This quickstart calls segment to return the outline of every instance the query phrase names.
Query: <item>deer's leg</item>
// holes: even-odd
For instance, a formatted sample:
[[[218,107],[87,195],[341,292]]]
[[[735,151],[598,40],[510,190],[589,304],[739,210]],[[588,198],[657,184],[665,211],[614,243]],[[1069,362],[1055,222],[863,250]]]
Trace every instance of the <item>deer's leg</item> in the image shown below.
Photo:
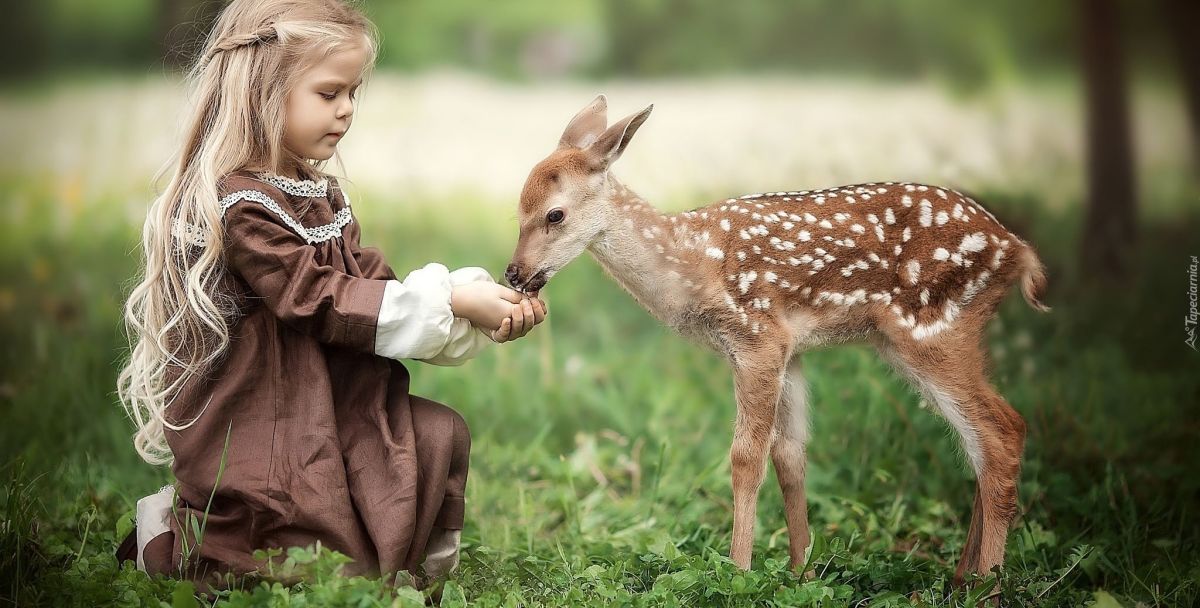
[[[730,453],[734,504],[734,521],[730,558],[743,569],[750,568],[758,493],[765,475],[766,457],[771,445],[777,407],[781,391],[786,360],[786,353],[739,353],[734,371],[737,408],[734,436]]]
[[[978,527],[976,546],[963,549],[975,549],[975,563],[958,566],[955,579],[961,583],[969,568],[982,576],[1003,563],[1008,529],[1018,510],[1017,486],[1019,482],[1021,461],[1025,440],[1026,426],[1022,417],[981,376],[980,389],[974,396],[974,403],[978,410],[970,415],[985,435],[982,441],[983,459],[979,466],[975,508],[972,517],[972,527]]]
[[[790,565],[794,570],[803,566],[805,559],[805,552],[810,542],[805,483],[806,459],[805,449],[809,434],[808,392],[799,357],[794,357],[788,366],[776,419],[776,436],[770,453],[783,497],[789,537]]]
[[[909,344],[902,348],[883,348],[884,353],[899,369],[913,380],[960,436],[963,448],[977,477],[974,506],[966,543],[955,576],[955,584],[961,584],[966,575],[972,572],[985,575],[995,566],[1002,565],[1009,525],[1017,512],[1017,487],[1025,436],[1025,424],[1022,418],[992,387],[984,373],[985,359],[976,339],[965,337],[956,342],[951,335],[931,344]]]

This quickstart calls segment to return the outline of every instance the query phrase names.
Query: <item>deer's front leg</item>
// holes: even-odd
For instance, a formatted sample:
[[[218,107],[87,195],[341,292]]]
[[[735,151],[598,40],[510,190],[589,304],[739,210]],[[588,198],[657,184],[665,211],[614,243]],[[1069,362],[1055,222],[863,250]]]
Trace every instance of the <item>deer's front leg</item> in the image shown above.
[[[765,474],[766,457],[771,446],[777,405],[780,396],[787,353],[760,352],[739,354],[734,372],[737,413],[733,442],[730,452],[734,501],[734,521],[730,558],[743,569],[750,568],[758,493]]]

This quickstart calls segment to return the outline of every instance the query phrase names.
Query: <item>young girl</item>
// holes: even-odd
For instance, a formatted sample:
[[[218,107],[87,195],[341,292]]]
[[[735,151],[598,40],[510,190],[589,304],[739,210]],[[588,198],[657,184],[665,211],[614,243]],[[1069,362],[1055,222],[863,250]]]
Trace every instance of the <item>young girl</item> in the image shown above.
[[[148,572],[185,576],[219,588],[225,573],[244,574],[266,566],[253,558],[254,550],[320,543],[354,558],[346,573],[390,576],[404,570],[424,581],[444,575],[457,564],[470,440],[463,418],[447,406],[409,394],[409,375],[399,359],[410,358],[440,365],[459,365],[489,343],[520,338],[545,317],[545,303],[498,285],[481,267],[453,271],[433,262],[399,280],[377,250],[359,246],[360,229],[342,185],[320,170],[351,126],[357,91],[376,54],[372,26],[362,15],[339,0],[234,0],[221,14],[191,75],[195,103],[169,186],[151,208],[143,231],[144,276],[125,306],[133,352],[119,379],[119,396],[137,426],[134,445],[148,463],[171,463],[177,483],[138,501],[136,529],[120,552]]]

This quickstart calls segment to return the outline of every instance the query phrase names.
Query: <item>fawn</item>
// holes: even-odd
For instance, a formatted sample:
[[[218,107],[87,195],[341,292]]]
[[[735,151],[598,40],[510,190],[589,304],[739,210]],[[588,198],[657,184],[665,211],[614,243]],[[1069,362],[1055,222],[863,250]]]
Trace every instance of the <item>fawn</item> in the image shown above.
[[[808,393],[799,353],[826,344],[865,340],[929,399],[956,431],[978,480],[967,541],[954,578],[960,585],[968,572],[984,574],[1002,564],[1008,527],[1017,510],[1017,485],[1027,425],[989,383],[982,341],[984,327],[1013,283],[1019,279],[1024,297],[1034,309],[1049,311],[1038,299],[1045,287],[1044,269],[1034,250],[971,198],[947,188],[896,182],[874,183],[811,191],[750,194],[673,215],[660,213],[608,172],[653,109],[653,105],[608,127],[606,98],[601,95],[569,121],[556,150],[532,169],[519,198],[519,240],[504,276],[510,285],[526,293],[540,290],[558,270],[587,249],[609,274],[660,322],[723,353],[733,369],[737,413],[730,457],[734,508],[730,558],[744,570],[750,567],[757,500],[769,452],[783,493],[792,569],[802,567],[810,540],[804,482],[809,431]]]

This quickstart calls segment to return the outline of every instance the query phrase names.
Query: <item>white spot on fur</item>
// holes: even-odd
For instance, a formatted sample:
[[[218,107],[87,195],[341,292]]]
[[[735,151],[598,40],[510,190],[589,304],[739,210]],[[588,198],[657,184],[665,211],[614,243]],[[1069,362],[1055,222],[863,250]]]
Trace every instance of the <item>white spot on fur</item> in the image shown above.
[[[719,260],[723,260],[725,256],[723,251],[721,249],[714,247],[708,247],[705,251],[706,255],[711,258]]]
[[[728,219],[724,218],[720,220],[720,227],[725,231],[730,231],[731,227],[730,223]]]
[[[932,256],[934,260],[943,261],[949,259],[950,255],[948,251],[944,248],[939,247],[934,251]]]
[[[920,202],[920,209],[919,222],[922,227],[930,227],[932,224],[932,204],[926,199],[922,199]]]
[[[747,293],[750,285],[757,277],[757,271],[748,271],[750,272],[739,273],[739,289],[742,294]]]
[[[983,250],[987,244],[987,240],[982,232],[977,232],[970,235],[965,236],[959,246],[959,251],[964,253],[969,252],[977,252]]]
[[[906,268],[909,275],[909,280],[910,284],[915,285],[918,283],[920,274],[920,263],[916,260],[910,260],[907,265]]]

